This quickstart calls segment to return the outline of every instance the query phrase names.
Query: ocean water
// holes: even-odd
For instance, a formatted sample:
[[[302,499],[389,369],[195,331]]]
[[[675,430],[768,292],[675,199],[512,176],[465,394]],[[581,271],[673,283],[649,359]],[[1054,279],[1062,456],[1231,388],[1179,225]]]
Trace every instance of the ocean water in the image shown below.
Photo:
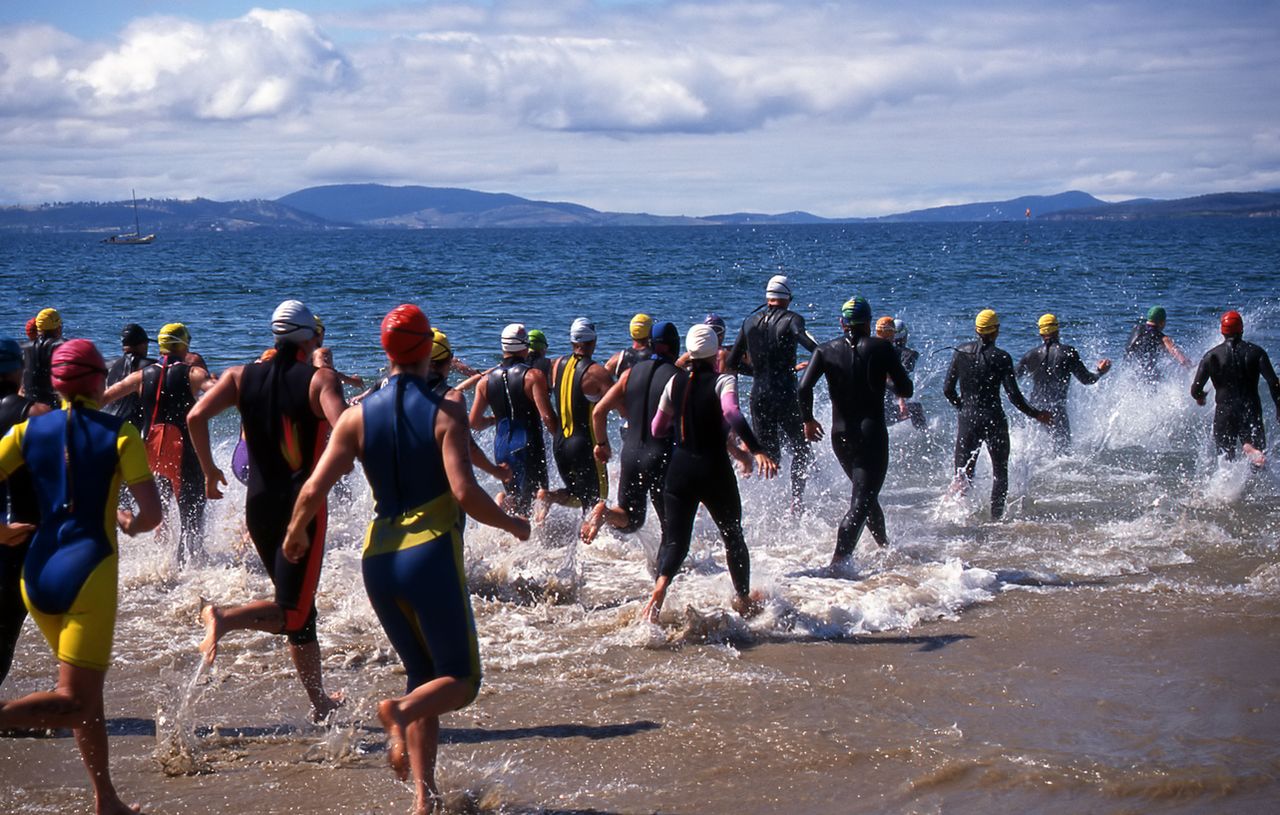
[[[728,611],[730,586],[718,535],[705,515],[658,626],[637,621],[658,542],[656,519],[633,537],[604,532],[589,548],[576,542],[577,513],[558,507],[528,543],[471,526],[466,555],[487,679],[474,716],[587,721],[592,728],[641,721],[677,734],[690,756],[648,757],[636,764],[585,748],[550,776],[514,741],[482,752],[463,743],[443,748],[445,786],[510,790],[479,809],[618,807],[631,811],[775,811],[782,798],[696,797],[735,765],[706,760],[706,754],[737,754],[802,811],[874,811],[935,798],[950,811],[975,811],[991,804],[992,789],[1018,788],[1020,808],[1079,812],[1093,801],[1187,803],[1194,812],[1223,796],[1258,794],[1253,779],[1274,778],[1280,746],[1247,741],[1255,725],[1228,726],[1210,746],[1134,734],[1159,730],[1140,709],[1151,686],[1118,684],[1103,700],[1136,713],[1080,742],[970,743],[945,707],[933,717],[897,709],[881,687],[855,720],[878,746],[863,757],[873,764],[906,749],[910,768],[896,784],[860,802],[802,778],[811,768],[845,760],[852,748],[802,670],[843,670],[844,657],[822,647],[865,637],[926,638],[941,625],[993,632],[1048,602],[1069,617],[1106,609],[1116,632],[1158,630],[1151,606],[1174,606],[1195,621],[1202,606],[1248,616],[1280,593],[1280,483],[1275,466],[1258,473],[1214,458],[1208,436],[1212,407],[1197,407],[1186,392],[1191,373],[1171,370],[1155,390],[1140,387],[1120,361],[1128,332],[1150,304],[1168,308],[1168,332],[1194,361],[1217,341],[1217,316],[1228,307],[1242,311],[1248,338],[1279,354],[1280,225],[1270,221],[1225,220],[1110,224],[998,224],[164,235],[150,247],[107,247],[80,236],[4,236],[0,241],[0,277],[10,294],[0,305],[0,325],[17,338],[27,318],[46,305],[60,308],[69,335],[95,338],[110,358],[122,324],[184,322],[213,369],[250,361],[270,344],[269,313],[282,298],[301,298],[324,318],[338,369],[371,378],[380,371],[377,323],[398,302],[417,302],[448,335],[457,355],[479,368],[497,361],[502,325],[516,320],[547,331],[553,355],[565,351],[571,319],[591,316],[600,330],[599,358],[627,346],[627,323],[637,310],[686,326],[715,310],[734,328],[758,304],[771,274],[790,276],[797,310],[820,341],[836,336],[839,304],[855,293],[911,325],[911,345],[922,353],[914,378],[930,426],[891,428],[891,470],[882,494],[892,545],[883,551],[865,540],[849,573],[825,571],[850,489],[826,443],[820,443],[805,516],[789,517],[787,479],[741,481],[754,584],[765,596],[765,613],[747,622]],[[201,768],[223,773],[247,751],[274,749],[279,763],[317,761],[338,768],[376,753],[378,738],[364,727],[375,701],[403,680],[359,583],[359,546],[373,506],[358,472],[333,507],[318,605],[329,681],[351,700],[338,725],[319,733],[251,724],[305,719],[292,669],[277,638],[233,633],[209,675],[196,674],[194,615],[201,596],[225,603],[269,596],[269,585],[245,543],[240,485],[211,507],[205,562],[180,572],[162,534],[123,540],[116,663],[130,694],[155,711],[156,756],[175,773]],[[956,421],[940,390],[952,346],[971,338],[973,314],[989,306],[1002,315],[1001,346],[1016,356],[1038,345],[1035,319],[1052,310],[1090,367],[1105,356],[1118,364],[1096,387],[1072,386],[1073,450],[1062,457],[1012,409],[1011,505],[1003,521],[988,520],[989,464],[981,457],[976,487],[963,499],[947,498]],[[794,763],[777,762],[764,732],[740,744],[721,733],[734,716],[765,703],[795,730]],[[51,673],[44,645],[31,627],[4,693],[37,688]],[[218,460],[229,461],[236,423],[229,413],[214,425]],[[1271,678],[1265,708],[1275,723],[1277,656],[1266,652],[1253,669]],[[1215,750],[1231,752],[1235,762],[1222,778],[1207,772]],[[941,700],[954,691],[941,676],[915,679]],[[674,803],[653,788],[682,767]],[[1183,632],[1205,648],[1221,634],[1211,626]],[[1155,659],[1158,647],[1139,638],[1130,647]],[[640,718],[657,700],[674,713]],[[47,811],[58,811],[60,793],[44,792]],[[583,707],[569,708],[556,699],[576,693]],[[1163,788],[1151,774],[1190,782]],[[1027,654],[1046,647],[1024,633]],[[1029,729],[1006,712],[1013,733]],[[889,678],[884,666],[863,684]]]

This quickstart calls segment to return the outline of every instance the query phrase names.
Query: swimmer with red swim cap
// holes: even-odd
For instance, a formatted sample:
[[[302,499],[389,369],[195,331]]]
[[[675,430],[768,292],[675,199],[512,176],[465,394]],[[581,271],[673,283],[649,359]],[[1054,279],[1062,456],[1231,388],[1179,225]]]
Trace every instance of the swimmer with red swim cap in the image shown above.
[[[1190,391],[1197,404],[1204,405],[1206,400],[1205,383],[1212,381],[1215,399],[1213,434],[1218,454],[1232,461],[1241,450],[1257,468],[1265,465],[1266,438],[1258,387],[1259,378],[1266,380],[1277,414],[1280,418],[1280,381],[1265,350],[1255,344],[1243,340],[1243,319],[1237,311],[1231,310],[1222,315],[1219,327],[1224,340],[1206,353],[1199,363]]]
[[[342,703],[342,694],[325,694],[321,673],[321,654],[317,639],[314,599],[321,567],[326,520],[323,508],[307,530],[313,542],[303,563],[288,561],[283,552],[284,537],[297,495],[322,453],[329,431],[346,408],[338,375],[332,368],[315,368],[310,361],[319,337],[313,312],[299,300],[286,300],[275,309],[271,321],[276,353],[267,360],[229,369],[190,411],[186,422],[204,474],[206,494],[211,499],[221,499],[225,476],[214,462],[209,437],[209,420],[232,406],[239,409],[249,459],[245,517],[250,536],[275,587],[275,598],[224,608],[206,604],[199,614],[207,632],[200,649],[209,663],[215,659],[220,638],[233,630],[250,629],[285,635],[289,639],[291,657],[311,703],[315,722],[322,721]]]
[[[427,812],[439,794],[434,773],[440,715],[466,706],[476,698],[481,679],[478,645],[462,560],[462,514],[481,524],[497,527],[524,541],[530,534],[528,521],[503,512],[475,481],[468,453],[471,440],[465,403],[459,391],[437,387],[431,373],[434,336],[426,315],[416,306],[406,304],[393,309],[382,322],[381,341],[392,371],[387,384],[339,419],[325,452],[297,498],[284,544],[284,555],[294,562],[304,561],[312,544],[307,529],[334,484],[360,459],[374,497],[374,516],[364,541],[362,571],[370,602],[406,669],[407,693],[380,701],[377,712],[388,737],[388,762],[402,781],[414,772],[415,812]]]
[[[58,659],[57,688],[0,703],[0,730],[73,728],[95,794],[95,812],[117,815],[139,811],[122,802],[110,778],[103,687],[110,661],[118,591],[117,527],[132,536],[155,528],[161,518],[161,502],[140,435],[134,425],[96,409],[104,387],[106,368],[101,354],[89,340],[73,339],[54,348],[50,366],[51,382],[62,402],[61,409],[19,421],[0,440],[0,481],[22,472],[31,479],[38,508],[39,525],[26,524],[30,547],[23,563],[22,594],[26,607]],[[136,505],[136,513],[117,509],[120,485],[127,485]],[[26,536],[13,537],[10,524],[1,524],[0,543],[19,544]]]

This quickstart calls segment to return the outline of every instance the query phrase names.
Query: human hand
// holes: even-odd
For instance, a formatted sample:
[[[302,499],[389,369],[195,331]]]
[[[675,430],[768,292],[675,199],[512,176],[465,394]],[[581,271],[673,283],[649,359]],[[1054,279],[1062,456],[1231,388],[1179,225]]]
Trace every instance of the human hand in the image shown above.
[[[1046,410],[1041,410],[1036,413],[1035,419],[1042,424],[1047,425],[1053,425],[1053,418],[1051,413]]]
[[[36,528],[35,525],[27,523],[0,523],[0,545],[9,546],[15,546],[19,545],[28,539],[34,532]]]
[[[291,523],[282,546],[282,551],[286,559],[292,563],[300,563],[307,553],[311,545],[306,533],[305,527],[295,528]]]
[[[223,492],[219,489],[219,485],[225,486],[227,483],[225,476],[221,470],[215,467],[211,473],[206,473],[205,479],[206,483],[205,489],[207,498],[212,499],[219,499],[223,497]]]
[[[507,531],[519,540],[526,541],[530,538],[531,528],[528,520],[521,517],[508,515]]]
[[[607,463],[611,458],[611,447],[607,441],[603,441],[596,444],[594,448],[594,457],[602,463]]]
[[[1099,375],[1107,373],[1110,369],[1112,365],[1111,360],[1105,358],[1099,361],[1097,369]]]
[[[824,430],[820,422],[813,420],[808,420],[804,422],[803,429],[806,440],[813,442],[822,440],[824,436]]]
[[[510,464],[504,462],[495,465],[495,476],[500,482],[505,484],[513,478],[514,474]]]
[[[778,465],[770,456],[762,452],[754,455],[755,461],[763,478],[770,479],[776,476],[778,472]]]

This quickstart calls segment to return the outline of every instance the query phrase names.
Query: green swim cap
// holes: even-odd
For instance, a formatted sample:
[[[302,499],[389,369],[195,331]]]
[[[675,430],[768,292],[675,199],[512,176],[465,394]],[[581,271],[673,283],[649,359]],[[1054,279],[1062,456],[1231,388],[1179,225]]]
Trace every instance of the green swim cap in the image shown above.
[[[872,318],[872,311],[869,302],[864,298],[860,296],[855,296],[844,303],[841,310],[842,316],[847,322],[854,323],[869,323]]]
[[[530,350],[545,350],[548,346],[547,339],[544,332],[538,329],[532,329],[527,331],[527,339]]]
[[[1167,317],[1165,309],[1160,306],[1153,306],[1148,311],[1146,315],[1146,320],[1149,322],[1156,323],[1166,321]]]

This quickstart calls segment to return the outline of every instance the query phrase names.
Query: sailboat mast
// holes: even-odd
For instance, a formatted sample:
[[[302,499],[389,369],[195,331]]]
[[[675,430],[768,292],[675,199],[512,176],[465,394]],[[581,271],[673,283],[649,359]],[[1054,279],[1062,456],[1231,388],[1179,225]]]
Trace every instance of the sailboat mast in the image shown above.
[[[133,201],[133,206],[135,214],[135,235],[141,236],[140,227],[140,222],[138,216],[136,198],[136,191],[131,188],[131,194]]]

